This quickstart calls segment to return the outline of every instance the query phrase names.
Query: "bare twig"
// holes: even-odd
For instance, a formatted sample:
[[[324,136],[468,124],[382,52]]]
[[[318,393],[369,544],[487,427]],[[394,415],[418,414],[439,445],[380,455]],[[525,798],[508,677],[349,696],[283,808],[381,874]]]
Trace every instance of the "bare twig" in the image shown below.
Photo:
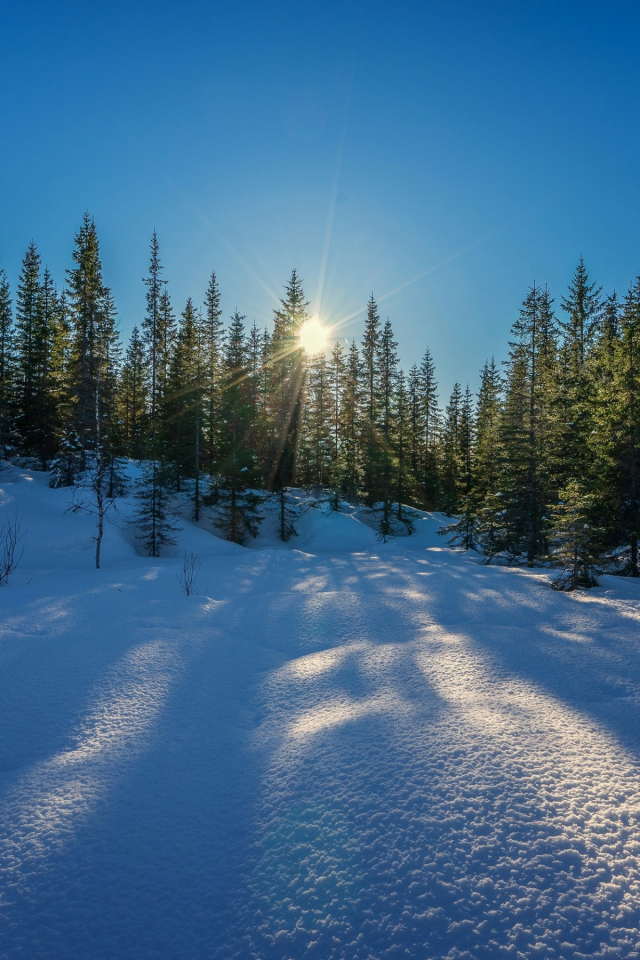
[[[192,552],[189,553],[185,552],[183,560],[183,564],[181,573],[177,575],[179,581],[186,595],[186,596],[197,595],[198,591],[196,587],[196,583],[201,567],[201,563],[196,553]]]
[[[26,533],[22,526],[22,518],[16,513],[12,519],[6,521],[0,530],[0,584],[7,582],[10,576],[16,569],[24,553],[24,548],[19,546]]]

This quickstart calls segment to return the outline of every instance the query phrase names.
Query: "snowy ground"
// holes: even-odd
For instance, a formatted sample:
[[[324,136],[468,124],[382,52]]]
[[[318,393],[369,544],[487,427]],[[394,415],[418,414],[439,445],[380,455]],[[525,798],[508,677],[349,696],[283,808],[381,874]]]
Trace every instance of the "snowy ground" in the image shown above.
[[[42,475],[6,468],[0,476],[0,518],[19,510],[28,529],[24,559],[14,579],[0,591],[0,958],[97,960],[104,958],[258,958],[284,960],[359,958],[640,957],[640,584],[611,579],[587,595],[557,595],[539,572],[483,567],[442,545],[435,517],[420,521],[417,536],[382,546],[354,517],[309,517],[289,548],[242,549],[185,523],[179,543],[201,556],[200,597],[185,598],[176,577],[179,559],[152,560],[135,554],[129,534],[110,527],[104,545],[104,569],[92,570],[91,519],[63,513],[69,491],[50,491]]]

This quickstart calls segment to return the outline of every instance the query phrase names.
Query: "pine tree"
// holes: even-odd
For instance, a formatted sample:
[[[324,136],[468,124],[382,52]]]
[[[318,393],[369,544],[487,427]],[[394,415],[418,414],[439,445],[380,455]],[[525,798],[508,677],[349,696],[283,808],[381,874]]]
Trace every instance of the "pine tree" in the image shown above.
[[[552,513],[553,519],[552,533],[554,546],[553,557],[556,563],[562,566],[562,572],[552,585],[557,590],[570,591],[582,587],[589,588],[597,585],[596,573],[599,560],[601,541],[601,532],[594,522],[594,498],[576,481],[572,481],[560,494],[559,503]]]
[[[282,518],[284,517],[282,497],[282,490],[296,484],[296,465],[303,404],[304,368],[302,353],[297,341],[297,336],[302,324],[308,319],[307,306],[301,281],[294,270],[286,288],[286,296],[281,301],[281,307],[274,312],[274,328],[271,344],[270,399],[270,488],[280,493]],[[285,534],[285,520],[281,520],[281,535]]]
[[[409,513],[404,509],[404,505],[411,496],[412,481],[413,475],[411,469],[411,440],[412,436],[409,397],[405,373],[401,368],[397,374],[394,394],[393,433],[390,441],[393,447],[395,463],[395,481],[393,493],[397,503],[397,520],[404,525],[408,533],[412,533],[416,527]]]
[[[41,328],[41,295],[40,282],[41,260],[35,244],[31,241],[24,256],[17,291],[15,345],[16,389],[16,422],[22,445],[32,454],[37,441],[37,429],[39,417],[38,375],[40,367],[40,354],[42,347],[40,338]]]
[[[150,557],[160,557],[163,549],[176,544],[175,534],[179,528],[173,523],[169,511],[169,497],[165,475],[161,471],[161,465],[156,461],[145,461],[142,475],[136,484],[137,509],[132,521],[138,529],[138,537],[143,543]]]
[[[502,378],[493,358],[485,364],[481,372],[481,382],[478,399],[475,428],[476,432],[472,481],[472,496],[474,505],[477,542],[482,548],[488,561],[505,547],[501,519],[503,508],[499,487],[501,472],[501,447],[500,442]]]
[[[581,480],[589,470],[588,449],[588,440],[593,427],[595,393],[592,386],[588,360],[601,321],[602,307],[600,296],[601,288],[590,282],[583,260],[580,260],[569,288],[568,296],[562,299],[562,308],[569,318],[560,324],[564,332],[557,379],[556,420],[556,442],[554,470],[558,484],[563,487],[572,479]]]
[[[256,483],[264,483],[265,475],[264,467],[265,455],[265,435],[267,431],[267,415],[265,385],[265,371],[263,367],[265,360],[265,352],[269,351],[265,344],[266,331],[261,331],[254,320],[247,338],[247,362],[246,381],[247,399],[249,410],[248,445],[254,451],[255,457],[254,471]]]
[[[341,428],[342,406],[343,395],[345,387],[346,362],[344,349],[339,338],[335,343],[332,351],[328,367],[329,385],[331,397],[330,432],[332,471],[338,470],[341,458],[342,432]]]
[[[161,327],[160,313],[163,284],[160,275],[163,269],[159,256],[159,245],[156,232],[154,231],[150,245],[151,252],[148,276],[142,279],[146,287],[146,313],[142,323],[142,339],[145,349],[145,360],[147,376],[148,416],[148,433],[150,454],[153,461],[159,458],[160,411],[163,400],[160,390],[160,371],[162,367],[162,348],[164,339]]]
[[[110,298],[103,281],[98,239],[95,225],[89,214],[85,213],[81,227],[76,237],[72,256],[75,266],[67,272],[73,344],[70,368],[70,382],[74,411],[73,416],[77,433],[82,445],[83,468],[86,462],[87,451],[93,448],[95,441],[95,422],[96,384],[100,379],[103,384],[102,399],[106,408],[113,408],[112,400],[104,395],[113,382],[113,378],[105,373],[104,364],[108,362],[109,348],[104,339],[110,342],[114,334],[114,320]]]
[[[333,400],[326,355],[322,352],[307,359],[303,441],[301,453],[307,467],[300,473],[305,486],[326,487],[330,484],[333,446],[332,441],[332,422]]]
[[[547,553],[547,507],[555,500],[548,471],[551,462],[552,424],[551,407],[553,395],[555,348],[552,302],[547,290],[542,290],[534,285],[523,303],[519,317],[512,329],[514,339],[510,344],[504,412],[501,421],[501,443],[504,457],[501,481],[502,507],[505,511],[505,533],[508,551],[514,559],[524,552],[528,566],[533,566],[538,558]]]
[[[460,424],[462,400],[462,391],[459,383],[455,383],[446,409],[443,427],[442,446],[442,502],[445,514],[450,515],[457,513],[460,503],[462,466],[460,444]]]
[[[12,303],[9,284],[5,271],[1,269],[0,274],[0,464],[6,457],[7,443],[12,437],[12,432],[10,426],[14,384],[13,355]]]
[[[610,375],[602,380],[599,391],[599,407],[591,440],[591,452],[597,464],[600,514],[607,531],[607,542],[610,550],[619,562],[618,550],[623,549],[624,563],[620,572],[636,578],[640,575],[638,561],[638,539],[640,535],[640,276],[632,286],[627,294],[621,319],[619,340],[613,345]]]
[[[262,498],[251,489],[257,480],[257,459],[252,443],[253,433],[252,429],[254,412],[252,408],[253,392],[252,377],[248,375],[250,371],[250,355],[244,325],[245,318],[236,310],[230,322],[225,348],[225,381],[222,393],[222,421],[224,426],[219,468],[221,482],[216,502],[217,506],[216,526],[223,531],[226,539],[243,545],[249,538],[257,536],[262,518],[260,511]]]
[[[364,486],[369,504],[373,505],[380,498],[381,486],[379,479],[380,473],[380,454],[381,440],[378,430],[378,411],[380,387],[380,354],[382,333],[377,305],[372,293],[368,304],[362,346],[362,372],[363,376],[362,401],[363,447],[362,457]]]
[[[422,413],[420,373],[418,366],[414,363],[410,368],[407,383],[407,395],[409,428],[409,467],[414,487],[419,481],[421,470],[423,431],[424,427]]]
[[[215,272],[212,272],[205,298],[205,314],[202,329],[203,397],[203,466],[210,474],[214,475],[218,472],[223,429],[222,394],[224,375],[224,330],[222,320],[221,300]]]
[[[361,450],[362,445],[362,366],[357,343],[352,339],[349,349],[346,362],[342,395],[341,422],[341,448],[340,481],[342,490],[347,497],[355,500],[361,487],[363,475]]]
[[[49,270],[45,269],[40,290],[34,346],[34,354],[35,368],[32,374],[34,387],[33,397],[35,409],[31,427],[30,446],[38,454],[43,471],[47,469],[48,462],[55,455],[60,428],[56,372],[54,368],[54,345],[59,312],[58,298]]]
[[[172,466],[176,490],[179,494],[183,478],[193,478],[199,483],[202,417],[202,400],[200,340],[197,317],[190,297],[183,312],[174,355],[171,364],[165,410],[166,449]],[[195,512],[199,512],[199,491],[197,488],[195,500]]]
[[[147,408],[147,387],[145,373],[145,361],[144,346],[137,327],[133,328],[121,373],[119,395],[120,411],[123,427],[124,444],[129,456],[139,461],[144,458],[144,441],[145,419]],[[165,401],[163,396],[163,411]]]
[[[395,467],[392,434],[395,426],[394,419],[394,403],[398,372],[397,344],[394,339],[391,323],[387,318],[380,338],[379,361],[379,429],[382,441],[381,459],[382,499],[382,512],[379,531],[383,541],[393,534],[391,519],[392,497],[392,479]]]
[[[82,474],[84,449],[73,422],[68,422],[65,427],[59,442],[57,457],[52,461],[49,484],[53,488],[74,486]]]
[[[438,461],[436,449],[436,443],[438,434],[439,416],[437,391],[438,387],[435,375],[435,367],[429,348],[424,355],[420,368],[420,405],[419,422],[421,422],[423,434],[422,455],[420,459],[423,496],[423,502],[427,509],[435,509],[438,503],[439,495]]]

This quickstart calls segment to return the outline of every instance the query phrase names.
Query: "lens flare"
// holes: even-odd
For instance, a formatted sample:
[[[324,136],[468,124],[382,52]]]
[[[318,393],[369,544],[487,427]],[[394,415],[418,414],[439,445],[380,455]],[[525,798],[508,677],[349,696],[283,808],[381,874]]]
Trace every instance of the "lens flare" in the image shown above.
[[[299,343],[306,353],[315,354],[322,352],[327,345],[328,331],[317,319],[312,317],[303,324],[299,331],[298,336]]]

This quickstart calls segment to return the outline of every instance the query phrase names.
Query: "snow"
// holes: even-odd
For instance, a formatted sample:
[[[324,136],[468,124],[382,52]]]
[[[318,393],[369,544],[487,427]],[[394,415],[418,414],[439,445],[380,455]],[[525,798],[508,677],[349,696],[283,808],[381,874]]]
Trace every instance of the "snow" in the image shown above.
[[[103,541],[103,570],[93,570],[92,518],[64,512],[70,491],[49,489],[43,475],[5,466],[0,475],[0,521],[17,511],[27,528],[23,561],[0,598],[0,958],[17,958],[258,958],[266,960],[429,958],[640,957],[640,584],[607,577],[596,591],[567,595],[550,590],[545,572],[481,566],[436,536],[442,517],[425,514],[414,536],[382,544],[356,514],[309,510],[287,549],[277,545],[269,524],[251,550],[229,544],[183,519],[176,557],[157,560],[139,556],[124,522],[132,507],[124,502]],[[198,596],[186,598],[176,578],[184,549],[196,551],[202,561]]]

